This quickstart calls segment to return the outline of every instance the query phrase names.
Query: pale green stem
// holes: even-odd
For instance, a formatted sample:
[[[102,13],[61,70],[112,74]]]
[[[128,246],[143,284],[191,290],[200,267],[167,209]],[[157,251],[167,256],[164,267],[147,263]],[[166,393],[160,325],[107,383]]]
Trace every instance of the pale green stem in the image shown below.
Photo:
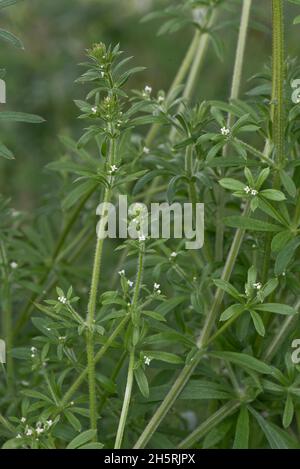
[[[241,404],[239,401],[232,401],[225,404],[206,420],[201,424],[186,438],[178,445],[177,449],[183,449],[190,448],[194,445],[197,444],[200,439],[219,424],[226,418],[230,416],[236,412],[240,408]]]
[[[117,433],[115,444],[115,449],[120,449],[122,445],[123,438],[130,405],[133,384],[134,374],[135,352],[135,345],[132,343],[130,353],[127,380],[125,392],[121,414],[119,423]],[[145,248],[145,242],[140,242],[139,256],[138,260],[137,273],[134,291],[131,308],[131,315],[133,326],[133,328],[138,327],[139,320],[138,305],[138,301],[141,287],[142,283],[144,264]]]
[[[245,53],[247,35],[251,8],[252,0],[244,0],[242,10],[236,53],[230,96],[230,101],[234,100],[238,98],[241,85],[242,72],[243,68]],[[224,233],[224,226],[223,219],[225,207],[225,190],[220,186],[217,187],[217,199],[219,206],[217,212],[216,238],[215,245],[215,260],[220,263],[223,259]],[[227,119],[227,128],[231,128],[234,122],[234,116],[229,112]],[[226,145],[223,150],[223,156],[227,156],[228,146]]]
[[[97,234],[97,241],[94,260],[88,308],[87,317],[87,330],[86,334],[87,354],[89,390],[90,425],[92,430],[97,430],[97,406],[96,391],[95,368],[94,337],[94,324],[96,309],[98,288],[100,278],[102,257],[104,240],[104,232],[106,224],[106,219],[105,215],[106,209],[105,205],[109,202],[111,195],[111,184],[105,191],[100,221]],[[108,167],[114,164],[116,148],[116,143],[114,139],[111,139],[110,144],[108,160]]]

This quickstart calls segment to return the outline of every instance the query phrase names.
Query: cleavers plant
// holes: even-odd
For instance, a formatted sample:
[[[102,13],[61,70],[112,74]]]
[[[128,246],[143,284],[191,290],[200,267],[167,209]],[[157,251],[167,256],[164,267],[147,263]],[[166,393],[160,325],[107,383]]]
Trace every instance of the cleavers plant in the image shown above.
[[[145,72],[143,67],[129,67],[130,58],[123,58],[119,45],[94,44],[88,51],[83,73],[76,82],[89,88],[86,98],[74,101],[86,126],[78,141],[62,136],[63,156],[47,165],[61,186],[61,204],[48,206],[33,219],[8,207],[10,202],[0,199],[0,261],[2,334],[7,346],[7,362],[2,371],[0,386],[0,429],[3,448],[84,448],[300,448],[300,368],[292,359],[292,343],[299,325],[299,253],[300,240],[299,103],[293,103],[291,82],[300,72],[297,60],[286,56],[284,9],[300,0],[273,0],[268,2],[273,36],[272,62],[244,85],[243,68],[255,0],[186,0],[173,2],[165,9],[146,16],[145,20],[164,18],[159,34],[178,32],[184,27],[194,28],[193,38],[169,90],[155,93],[149,83],[141,90],[128,90],[131,75]],[[184,239],[149,239],[143,229],[143,212],[138,202],[175,202],[205,203],[205,243],[201,250],[186,250]],[[225,15],[235,22],[240,17],[237,44],[228,101],[199,101],[196,93],[205,74],[204,59],[211,46],[219,59],[226,55],[219,31],[233,23],[217,21]],[[103,239],[107,223],[105,202],[117,203],[120,194],[135,204],[130,216],[136,226],[136,239]],[[1,111],[2,119],[41,122],[41,117]],[[1,145],[0,155],[12,159],[12,152]],[[18,45],[17,39],[0,31],[0,35]],[[0,0],[0,8],[18,1]]]

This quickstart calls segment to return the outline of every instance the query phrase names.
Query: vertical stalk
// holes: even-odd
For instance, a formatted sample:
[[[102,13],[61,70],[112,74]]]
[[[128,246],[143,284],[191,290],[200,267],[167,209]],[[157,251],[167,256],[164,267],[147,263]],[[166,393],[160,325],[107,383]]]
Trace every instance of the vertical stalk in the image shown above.
[[[94,260],[88,307],[87,318],[87,330],[86,337],[87,357],[89,392],[90,425],[92,430],[97,430],[97,405],[96,392],[95,369],[94,337],[94,331],[93,331],[96,309],[98,288],[100,277],[104,238],[103,234],[106,225],[105,214],[105,203],[109,202],[111,195],[111,185],[105,189],[102,212],[100,222],[99,231],[97,234],[97,241]],[[108,165],[110,166],[114,163],[116,150],[116,144],[115,139],[111,138],[108,159]]]
[[[284,49],[285,45],[284,34],[284,12],[282,0],[272,0],[273,34],[273,48],[272,71],[272,96],[271,107],[272,129],[272,135],[275,152],[275,159],[277,171],[274,176],[273,184],[273,188],[278,189],[280,186],[280,180],[278,170],[284,166],[285,158],[285,125],[284,118],[285,114],[284,103],[284,82],[285,76]],[[271,252],[271,248],[272,234],[267,234],[265,244],[265,253],[263,261],[262,276],[263,283],[267,281],[270,266]]]
[[[230,97],[230,101],[237,99],[239,96],[245,52],[247,36],[252,0],[244,0],[242,9],[239,32],[232,81]],[[223,259],[224,231],[224,225],[222,220],[224,215],[225,205],[225,192],[222,187],[219,186],[217,190],[218,207],[217,218],[215,248],[215,260],[220,263]],[[227,128],[231,128],[234,122],[234,116],[229,112],[227,119]],[[228,146],[226,145],[223,151],[223,156],[227,155]]]
[[[135,350],[135,341],[133,340],[131,346],[129,358],[129,362],[126,386],[122,409],[115,444],[115,449],[120,449],[122,445],[123,437],[127,419],[131,398],[134,376]],[[144,263],[145,249],[145,242],[140,242],[139,256],[138,260],[136,281],[134,291],[131,308],[131,317],[133,326],[133,330],[139,327],[139,315],[137,310],[138,304],[139,295],[142,283]]]

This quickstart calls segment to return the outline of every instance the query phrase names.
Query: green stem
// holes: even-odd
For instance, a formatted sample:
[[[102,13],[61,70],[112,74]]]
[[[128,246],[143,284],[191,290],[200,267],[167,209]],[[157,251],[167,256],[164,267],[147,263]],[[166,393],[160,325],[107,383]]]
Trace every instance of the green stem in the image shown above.
[[[122,445],[123,438],[128,415],[131,398],[134,376],[135,350],[135,341],[132,342],[130,353],[126,387],[118,429],[115,444],[115,449],[120,449]],[[140,245],[137,269],[137,273],[134,291],[131,308],[131,317],[133,328],[134,329],[139,327],[138,301],[142,282],[144,265],[145,249],[145,243],[141,241]]]
[[[194,445],[198,443],[199,439],[206,435],[210,431],[223,421],[226,418],[230,416],[236,412],[240,408],[241,404],[239,401],[231,401],[224,405],[206,420],[195,429],[192,433],[179,444],[177,448],[180,449],[184,449],[193,447]]]
[[[117,434],[114,448],[119,449],[121,448],[124,432],[128,414],[132,391],[134,375],[135,349],[133,348],[130,353],[128,372],[125,392],[122,409]]]
[[[284,48],[285,44],[284,37],[284,23],[283,0],[272,0],[273,28],[273,52],[272,75],[272,99],[271,103],[272,129],[273,140],[275,152],[275,156],[276,168],[279,169],[283,167],[285,162],[285,120],[284,97],[285,62],[284,57]],[[271,248],[272,234],[267,234],[265,242],[265,252],[262,271],[262,278],[263,284],[267,280],[269,272],[271,256]],[[273,189],[280,189],[280,179],[277,170],[274,176]]]
[[[88,329],[86,335],[87,358],[88,372],[89,394],[90,425],[92,430],[97,430],[97,406],[96,391],[95,368],[94,334],[94,325],[96,309],[98,288],[100,278],[103,249],[104,239],[104,234],[106,223],[106,219],[105,215],[106,209],[105,205],[110,201],[111,195],[111,185],[105,189],[104,197],[99,227],[97,235],[97,241],[94,260],[91,283],[89,301],[88,305],[87,320],[86,319]],[[111,166],[115,162],[116,144],[115,139],[111,139],[110,143],[108,159],[108,166]]]
[[[96,354],[94,360],[95,365],[98,363],[112,345],[114,341],[120,334],[128,323],[130,318],[128,314],[122,320],[115,329],[109,337],[106,342],[102,347]],[[60,407],[63,409],[69,402],[75,393],[77,391],[88,375],[88,367],[86,367],[81,373],[68,390],[63,397],[60,403]]]
[[[243,3],[237,46],[232,81],[230,97],[230,101],[234,100],[238,98],[241,85],[242,72],[243,68],[249,20],[252,0],[244,0]],[[216,262],[222,262],[223,258],[224,234],[224,226],[223,219],[225,208],[225,190],[220,186],[218,186],[217,191],[218,210],[217,211],[216,237],[215,244],[215,258]],[[234,122],[234,116],[229,112],[227,120],[227,128],[231,128]],[[226,145],[223,151],[223,156],[226,156],[228,151],[228,146]]]

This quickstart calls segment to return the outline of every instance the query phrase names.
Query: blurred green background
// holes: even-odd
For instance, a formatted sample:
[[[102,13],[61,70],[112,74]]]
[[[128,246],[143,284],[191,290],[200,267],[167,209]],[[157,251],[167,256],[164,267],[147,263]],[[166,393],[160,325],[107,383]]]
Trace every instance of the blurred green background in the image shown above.
[[[84,97],[86,89],[73,83],[82,70],[76,65],[84,59],[85,49],[95,42],[120,43],[123,51],[135,57],[134,64],[147,67],[146,71],[137,75],[130,83],[131,88],[140,88],[150,83],[154,90],[167,89],[185,53],[193,33],[190,27],[172,35],[156,36],[161,20],[141,23],[141,19],[146,13],[175,2],[164,0],[25,0],[16,6],[1,10],[0,27],[10,30],[24,41],[25,51],[20,51],[1,42],[1,68],[6,68],[7,104],[1,105],[1,109],[21,111],[39,114],[47,120],[43,125],[3,124],[0,130],[2,140],[16,154],[16,161],[0,160],[0,193],[12,198],[14,207],[29,210],[41,205],[44,194],[49,193],[54,182],[54,176],[44,168],[45,164],[58,158],[63,150],[58,135],[69,135],[77,139],[85,124],[77,119],[78,111],[72,100]],[[230,83],[241,1],[239,0],[233,12],[224,12],[224,20],[233,18],[234,22],[219,32],[225,46],[224,60],[220,62],[211,47],[207,56],[198,82],[197,93],[201,99],[227,99]],[[263,69],[264,64],[270,62],[271,44],[270,22],[271,14],[271,0],[255,0],[252,15],[252,27],[250,31],[245,64],[243,93],[248,88],[247,79]],[[288,3],[286,22],[289,56],[299,56],[299,27],[292,26],[292,19],[299,10]]]

